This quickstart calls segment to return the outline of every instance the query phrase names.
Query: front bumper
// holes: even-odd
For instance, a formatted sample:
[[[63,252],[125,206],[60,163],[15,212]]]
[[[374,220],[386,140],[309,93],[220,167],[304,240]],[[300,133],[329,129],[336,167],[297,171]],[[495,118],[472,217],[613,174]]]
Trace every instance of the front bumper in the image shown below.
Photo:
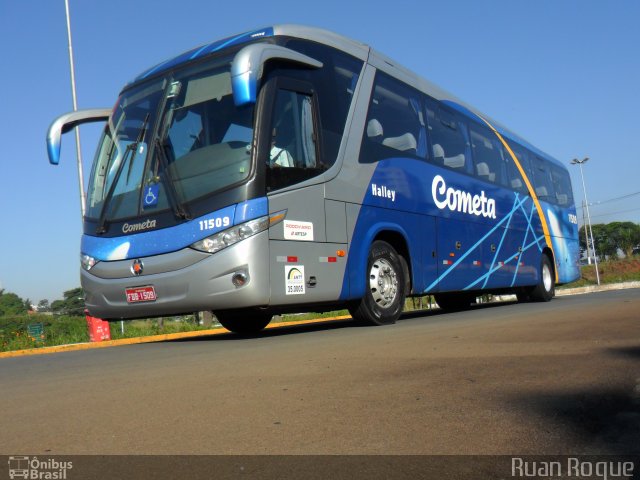
[[[85,304],[92,316],[105,319],[128,319],[185,314],[197,311],[230,309],[268,305],[270,297],[268,249],[268,231],[264,231],[214,254],[199,252],[188,248],[165,254],[141,258],[144,265],[143,274],[136,276],[132,271],[133,259],[98,263],[88,272],[81,269],[81,281],[85,294]],[[127,303],[126,288],[153,286],[157,299],[153,301],[134,303]],[[248,282],[239,288],[235,286],[230,279],[239,271],[248,275]]]

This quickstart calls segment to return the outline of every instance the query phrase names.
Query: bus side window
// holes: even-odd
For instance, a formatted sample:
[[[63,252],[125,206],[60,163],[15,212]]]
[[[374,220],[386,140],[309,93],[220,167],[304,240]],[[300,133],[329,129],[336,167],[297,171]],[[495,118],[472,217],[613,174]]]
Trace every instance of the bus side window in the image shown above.
[[[533,185],[534,180],[528,153],[519,146],[512,143],[509,143],[510,147],[521,167],[524,171],[529,181]],[[511,184],[512,188],[519,191],[520,186],[516,180],[520,180],[524,184],[522,187],[525,194],[529,195],[528,187],[524,183],[524,179],[520,175],[516,176],[511,176]],[[505,151],[506,156],[507,155],[511,156]],[[518,168],[514,165],[516,169]]]
[[[427,109],[427,115],[431,140],[432,156],[433,161],[438,165],[457,170],[469,173],[471,166],[465,125],[457,119],[455,115],[451,112],[442,108],[435,108],[430,105]]]
[[[425,159],[427,152],[427,134],[421,99],[422,95],[401,82],[381,72],[377,72],[376,79],[370,103],[362,142],[359,163],[373,163],[378,161],[395,157]]]
[[[568,172],[556,166],[551,166],[551,174],[555,192],[555,203],[564,207],[572,205],[574,200],[573,198],[571,182]]]
[[[520,171],[516,165],[511,155],[504,146],[501,145],[501,149],[503,160],[505,165],[506,179],[505,185],[523,195],[528,195],[528,190],[524,180]],[[519,162],[524,170],[525,166],[520,159]],[[515,153],[515,151],[510,144],[511,151]],[[516,157],[518,160],[518,156],[516,153]]]
[[[531,161],[533,176],[534,189],[539,199],[548,202],[555,202],[555,190],[551,178],[550,171],[548,162],[547,162],[536,156],[532,156]]]
[[[475,175],[480,179],[501,185],[508,186],[506,171],[506,166],[502,154],[502,146],[496,136],[487,129],[474,124],[470,124],[470,135],[474,161]]]

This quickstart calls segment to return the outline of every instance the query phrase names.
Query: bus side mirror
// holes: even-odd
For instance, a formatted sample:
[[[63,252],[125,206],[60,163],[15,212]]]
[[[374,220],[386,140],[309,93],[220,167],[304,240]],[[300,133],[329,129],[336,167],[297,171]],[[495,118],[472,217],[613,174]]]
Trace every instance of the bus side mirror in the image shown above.
[[[312,68],[320,68],[324,65],[315,59],[285,47],[263,43],[258,43],[244,47],[235,56],[231,68],[231,80],[235,106],[239,106],[256,102],[258,84],[262,77],[265,63],[272,59],[276,59],[300,64]]]
[[[48,130],[46,141],[49,160],[52,165],[57,165],[60,159],[61,139],[61,135],[84,123],[107,121],[111,113],[111,109],[86,109],[67,113],[60,116],[52,122]]]

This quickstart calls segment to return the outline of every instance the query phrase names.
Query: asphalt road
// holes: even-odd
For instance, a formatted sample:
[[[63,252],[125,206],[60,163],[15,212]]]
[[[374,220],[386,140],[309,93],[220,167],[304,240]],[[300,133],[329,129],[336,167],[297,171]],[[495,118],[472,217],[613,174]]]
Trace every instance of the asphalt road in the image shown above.
[[[27,357],[0,359],[0,454],[460,454],[640,454],[640,289],[557,298],[546,304],[507,304],[476,307],[468,312],[405,317],[394,326],[358,327],[346,322],[269,330],[255,339],[230,335]]]

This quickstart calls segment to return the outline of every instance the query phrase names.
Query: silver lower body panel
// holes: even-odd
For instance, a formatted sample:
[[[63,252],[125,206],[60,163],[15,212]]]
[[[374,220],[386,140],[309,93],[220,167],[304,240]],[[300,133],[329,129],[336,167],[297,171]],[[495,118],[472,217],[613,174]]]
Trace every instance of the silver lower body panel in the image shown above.
[[[81,270],[81,281],[85,294],[85,303],[91,315],[102,319],[127,319],[175,315],[208,310],[219,310],[268,305],[270,297],[268,249],[268,232],[263,232],[214,254],[208,254],[187,249],[176,252],[140,259],[144,262],[143,274],[138,276],[132,274],[131,267],[134,259],[111,262],[100,262],[88,272]],[[127,303],[126,288],[153,286],[157,297],[155,301]],[[239,272],[245,272],[249,280],[244,286],[236,287],[232,282],[232,277]]]

